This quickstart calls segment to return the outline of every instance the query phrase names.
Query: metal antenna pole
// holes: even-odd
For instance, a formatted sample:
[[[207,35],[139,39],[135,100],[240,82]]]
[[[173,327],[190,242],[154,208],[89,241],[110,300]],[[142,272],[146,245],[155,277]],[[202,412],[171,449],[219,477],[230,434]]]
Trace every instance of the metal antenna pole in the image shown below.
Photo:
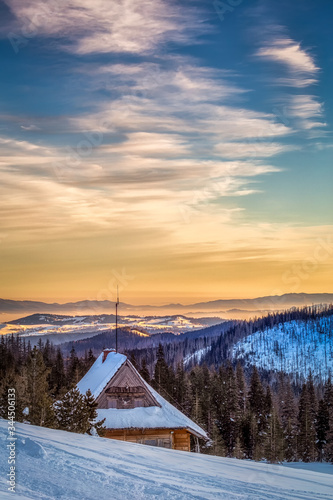
[[[117,286],[117,298],[115,306],[116,306],[116,354],[118,351],[118,315],[117,311],[118,311],[119,300],[118,285]]]

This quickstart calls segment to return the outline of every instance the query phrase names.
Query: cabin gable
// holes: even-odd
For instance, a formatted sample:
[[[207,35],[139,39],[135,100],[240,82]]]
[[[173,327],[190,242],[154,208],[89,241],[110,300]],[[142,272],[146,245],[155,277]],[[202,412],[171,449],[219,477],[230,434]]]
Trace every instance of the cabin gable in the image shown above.
[[[119,409],[130,409],[142,407],[161,406],[147,388],[139,375],[130,363],[127,360],[119,369],[107,384],[96,400],[99,409],[106,409],[110,408]]]
[[[155,446],[159,446],[181,450],[190,451],[190,435],[207,439],[205,431],[166,400],[143,379],[125,355],[118,353],[111,349],[105,349],[98,358],[87,373],[78,384],[79,391],[83,394],[90,388],[97,404],[98,419],[104,420],[106,431],[106,437]]]

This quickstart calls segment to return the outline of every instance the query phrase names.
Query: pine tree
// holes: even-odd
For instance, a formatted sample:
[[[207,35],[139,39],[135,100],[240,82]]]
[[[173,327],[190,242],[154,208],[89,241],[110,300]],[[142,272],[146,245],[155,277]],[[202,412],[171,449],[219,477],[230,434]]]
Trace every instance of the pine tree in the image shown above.
[[[147,365],[146,358],[143,358],[140,372],[139,372],[143,379],[149,384],[151,383],[149,370],[148,369]]]
[[[215,421],[213,421],[211,433],[212,439],[212,444],[211,451],[213,455],[215,455],[225,457],[227,456],[227,449],[223,438],[218,424],[216,419]]]
[[[23,421],[23,411],[26,405],[26,389],[25,382],[24,378],[17,374],[12,374],[12,373],[8,376],[1,380],[0,393],[0,418],[8,419],[8,394],[15,394],[15,420],[19,422]]]
[[[266,408],[265,393],[259,377],[259,374],[255,366],[252,372],[248,397],[248,404],[251,415],[251,430],[253,445],[253,458],[256,460],[260,460],[263,456],[264,450],[263,450],[265,438],[266,424]]]
[[[89,430],[90,426],[89,418],[90,414],[86,404],[84,397],[75,386],[69,391],[58,401],[54,405],[56,417],[59,429],[65,430],[78,433],[85,433]]]
[[[162,344],[159,344],[157,355],[157,359],[154,372],[153,386],[159,391],[163,393],[164,396],[168,399],[168,395],[169,395],[171,391],[170,384],[170,369],[165,361],[165,357],[163,348]]]
[[[318,406],[318,411],[316,424],[317,440],[317,444],[319,459],[322,462],[324,458],[325,451],[327,440],[327,434],[329,430],[329,415],[328,406],[325,400],[321,399]]]
[[[96,358],[93,353],[92,349],[90,348],[88,352],[87,360],[87,364],[86,368],[87,372],[91,367],[95,361],[96,359]]]
[[[186,381],[184,368],[183,363],[179,363],[177,367],[175,378],[176,391],[175,392],[175,397],[178,403],[182,406],[183,406],[186,393]]]
[[[74,385],[78,383],[80,379],[80,363],[75,350],[74,346],[73,346],[70,352],[70,356],[68,368],[68,373],[67,377],[68,377],[69,386]]]
[[[54,420],[52,401],[48,393],[48,380],[49,370],[45,366],[42,353],[34,347],[29,356],[27,361],[26,368],[27,394],[27,403],[29,410],[29,420],[32,425],[51,426]]]
[[[55,397],[59,396],[66,386],[66,377],[64,367],[64,363],[62,354],[60,349],[58,347],[55,361],[52,366],[50,376],[50,384],[52,392]]]
[[[297,460],[298,427],[297,413],[295,401],[295,398],[292,387],[289,380],[287,380],[281,392],[280,397],[281,398],[280,407],[281,420],[284,438],[284,456],[287,461],[293,461]]]
[[[220,399],[221,403],[220,410],[217,415],[221,434],[223,438],[227,451],[227,456],[233,456],[235,446],[239,427],[239,422],[237,418],[237,391],[236,382],[233,369],[229,364],[226,369],[220,370],[219,375],[221,387]]]
[[[303,461],[308,462],[314,461],[317,457],[316,442],[316,399],[311,374],[307,382],[307,383],[303,385],[299,406],[299,414],[298,418],[299,422],[299,456]]]
[[[105,421],[105,417],[103,420],[97,421],[96,420],[98,416],[98,412],[97,411],[98,405],[95,400],[89,388],[84,397],[84,401],[88,417],[89,426],[86,432],[90,435],[94,435],[97,434],[101,436],[105,434],[105,427],[102,426]]]
[[[254,459],[254,441],[257,430],[256,424],[255,422],[255,418],[252,412],[248,409],[242,419],[240,433],[241,445],[245,458],[250,459]]]
[[[265,444],[265,457],[269,462],[273,463],[282,461],[284,457],[284,439],[282,427],[277,412],[273,406],[272,406],[270,411],[270,415],[267,424],[267,430],[266,432],[267,436]]]
[[[330,378],[325,385],[324,400],[328,415],[328,424],[326,432],[326,440],[325,455],[325,459],[333,463],[333,386]]]
[[[131,351],[130,360],[130,361],[135,368],[136,369],[138,369],[138,364],[134,353],[132,352]]]
[[[96,421],[98,415],[97,412],[97,404],[89,389],[83,396],[77,388],[76,386],[69,391],[58,401],[54,405],[55,413],[58,426],[59,429],[66,430],[71,432],[80,433],[93,435],[97,433],[103,435],[105,429],[103,426],[105,419],[100,421]]]
[[[238,362],[236,369],[236,374],[237,396],[237,403],[239,415],[239,417],[243,417],[245,415],[246,409],[246,385],[245,381],[244,372],[242,367]]]

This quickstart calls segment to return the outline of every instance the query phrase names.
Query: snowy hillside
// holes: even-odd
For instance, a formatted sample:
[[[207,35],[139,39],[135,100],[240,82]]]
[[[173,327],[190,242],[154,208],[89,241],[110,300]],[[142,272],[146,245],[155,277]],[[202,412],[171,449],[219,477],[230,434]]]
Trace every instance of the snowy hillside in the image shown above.
[[[333,476],[329,474],[274,465],[188,453],[75,434],[21,424],[17,425],[16,460],[17,481],[16,494],[7,492],[6,475],[8,470],[6,445],[8,433],[6,421],[0,419],[0,439],[1,443],[0,466],[0,497],[5,499],[10,498],[28,499],[99,500],[128,500],[170,499],[177,500],[198,499],[277,500],[327,500],[332,498]]]
[[[235,344],[232,353],[233,359],[244,359],[247,364],[254,364],[258,367],[270,370],[280,370],[294,375],[307,377],[311,369],[315,380],[323,380],[327,378],[329,373],[333,373],[333,316],[329,316],[306,321],[298,320],[286,322],[248,336]]]
[[[211,346],[207,346],[209,347],[206,347],[196,351],[192,354],[190,354],[184,357],[184,361],[183,359],[184,366],[188,366],[192,361],[195,364],[199,364],[204,355],[211,349]]]
[[[35,314],[6,323],[0,324],[0,335],[12,334],[26,337],[37,336],[53,335],[52,341],[54,342],[56,334],[63,337],[61,342],[75,339],[63,338],[66,337],[76,335],[77,338],[87,338],[101,331],[115,328],[115,315],[111,314],[107,315],[95,315],[77,316],[49,314]],[[196,331],[213,325],[217,325],[223,322],[223,318],[213,317],[194,318],[181,315],[167,316],[152,316],[122,315],[118,317],[118,327],[125,328],[137,329],[150,335],[166,332],[170,332],[176,335],[190,331]]]

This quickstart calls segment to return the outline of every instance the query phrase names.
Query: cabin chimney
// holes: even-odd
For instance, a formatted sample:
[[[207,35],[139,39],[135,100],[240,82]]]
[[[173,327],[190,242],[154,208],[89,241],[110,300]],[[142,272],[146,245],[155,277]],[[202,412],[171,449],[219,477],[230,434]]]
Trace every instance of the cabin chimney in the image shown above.
[[[105,349],[104,348],[103,353],[102,363],[104,363],[104,361],[105,361],[107,357],[110,352],[115,352],[115,350],[113,349]]]

